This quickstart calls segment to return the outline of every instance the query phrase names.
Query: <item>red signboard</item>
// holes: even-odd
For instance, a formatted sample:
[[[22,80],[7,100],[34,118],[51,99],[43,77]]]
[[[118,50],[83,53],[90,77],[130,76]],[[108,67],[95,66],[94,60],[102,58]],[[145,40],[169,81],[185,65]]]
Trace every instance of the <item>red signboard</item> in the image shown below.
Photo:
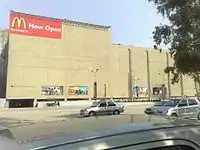
[[[52,38],[61,39],[62,35],[62,21],[60,20],[52,19],[48,18],[44,18],[35,16],[22,14],[16,13],[11,13],[10,18],[10,33],[17,34],[32,36],[45,37]]]

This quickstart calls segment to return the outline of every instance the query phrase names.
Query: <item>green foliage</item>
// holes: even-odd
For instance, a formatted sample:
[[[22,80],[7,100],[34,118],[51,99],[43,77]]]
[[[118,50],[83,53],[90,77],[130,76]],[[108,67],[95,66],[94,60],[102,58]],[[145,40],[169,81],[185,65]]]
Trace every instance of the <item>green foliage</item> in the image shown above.
[[[165,69],[165,73],[173,73],[172,83],[179,82],[179,74],[182,73],[185,75],[189,75],[195,79],[199,77],[200,69],[200,0],[148,0],[148,2],[153,3],[157,6],[157,12],[169,20],[170,24],[161,24],[155,27],[153,34],[153,38],[155,43],[154,48],[162,53],[162,49],[161,45],[166,45],[169,47],[169,51],[174,61],[174,65]]]

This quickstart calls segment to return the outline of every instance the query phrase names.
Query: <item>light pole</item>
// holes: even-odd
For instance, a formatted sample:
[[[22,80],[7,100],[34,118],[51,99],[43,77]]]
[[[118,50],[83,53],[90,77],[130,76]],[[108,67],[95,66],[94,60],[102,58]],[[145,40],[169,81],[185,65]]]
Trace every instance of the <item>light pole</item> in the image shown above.
[[[161,99],[165,99],[166,97],[166,92],[165,79],[165,73],[158,73],[158,75],[160,75],[162,79],[161,89],[158,89],[162,91],[161,95],[159,95]]]
[[[97,97],[97,86],[96,75],[99,70],[97,67],[96,69],[92,70],[92,72],[94,76],[93,90],[93,97],[96,101]]]
[[[132,88],[136,87],[134,86],[139,86],[137,85],[138,83],[138,82],[140,79],[134,76],[136,75],[132,74],[132,83],[131,81],[132,85]]]
[[[133,95],[134,93],[134,99],[135,97],[138,98],[139,97],[138,92],[138,82],[140,79],[139,78],[135,78],[135,77],[133,74],[132,77],[133,75],[132,80],[133,78],[132,83],[132,87],[134,90]]]
[[[165,74],[164,73],[162,74],[163,73],[158,73],[158,75],[160,75],[162,79],[162,84],[165,84]]]

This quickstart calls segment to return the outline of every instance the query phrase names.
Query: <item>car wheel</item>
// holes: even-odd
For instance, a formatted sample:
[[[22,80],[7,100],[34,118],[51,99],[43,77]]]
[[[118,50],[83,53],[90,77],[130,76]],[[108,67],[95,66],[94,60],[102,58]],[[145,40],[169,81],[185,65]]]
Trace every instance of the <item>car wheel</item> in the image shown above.
[[[89,114],[89,117],[96,116],[96,113],[93,111],[92,110]]]
[[[170,117],[175,118],[179,117],[178,116],[176,113],[172,113]]]
[[[197,119],[200,120],[200,111],[197,116]]]
[[[119,115],[120,114],[119,110],[115,110],[113,113],[113,115]]]

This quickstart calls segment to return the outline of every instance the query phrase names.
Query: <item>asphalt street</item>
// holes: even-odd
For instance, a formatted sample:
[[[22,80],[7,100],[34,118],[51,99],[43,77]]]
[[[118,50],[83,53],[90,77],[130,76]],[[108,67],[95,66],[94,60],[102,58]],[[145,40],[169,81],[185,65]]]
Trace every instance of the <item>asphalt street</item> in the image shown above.
[[[21,126],[23,125],[39,123],[43,122],[44,123],[63,121],[80,119],[81,118],[79,114],[81,108],[87,107],[85,106],[77,106],[75,107],[59,107],[45,108],[41,108],[17,109],[8,109],[0,110],[1,117],[0,118],[0,125],[6,126],[9,127]],[[135,114],[144,114],[144,109],[151,105],[128,105],[126,106],[125,107],[125,112],[122,114],[124,115]]]
[[[150,105],[139,105],[135,106],[131,105],[126,107],[125,112],[122,114],[114,116],[112,115],[108,116],[88,117],[83,117],[79,115],[80,109],[86,106],[66,107],[61,107],[47,108],[39,109],[35,108],[29,109],[14,109],[0,110],[1,115],[0,122],[1,125],[8,127],[17,141],[29,141],[39,139],[44,137],[49,136],[60,134],[68,134],[82,132],[90,132],[99,130],[103,130],[107,128],[113,128],[111,127],[129,123],[154,122],[158,122],[165,121],[165,119],[160,117],[149,117],[143,113],[145,108]]]
[[[91,117],[81,118],[70,120],[72,119],[67,119],[62,121],[43,123],[45,122],[39,122],[37,123],[24,126],[20,126],[11,128],[10,129],[17,141],[27,141],[36,140],[45,137],[60,134],[68,134],[80,132],[87,132],[98,131],[117,126],[129,123],[145,123],[147,122],[158,123],[162,121],[165,121],[165,119],[160,117],[150,117],[143,114],[139,115],[139,114],[130,115],[122,114],[118,116],[107,116]]]

